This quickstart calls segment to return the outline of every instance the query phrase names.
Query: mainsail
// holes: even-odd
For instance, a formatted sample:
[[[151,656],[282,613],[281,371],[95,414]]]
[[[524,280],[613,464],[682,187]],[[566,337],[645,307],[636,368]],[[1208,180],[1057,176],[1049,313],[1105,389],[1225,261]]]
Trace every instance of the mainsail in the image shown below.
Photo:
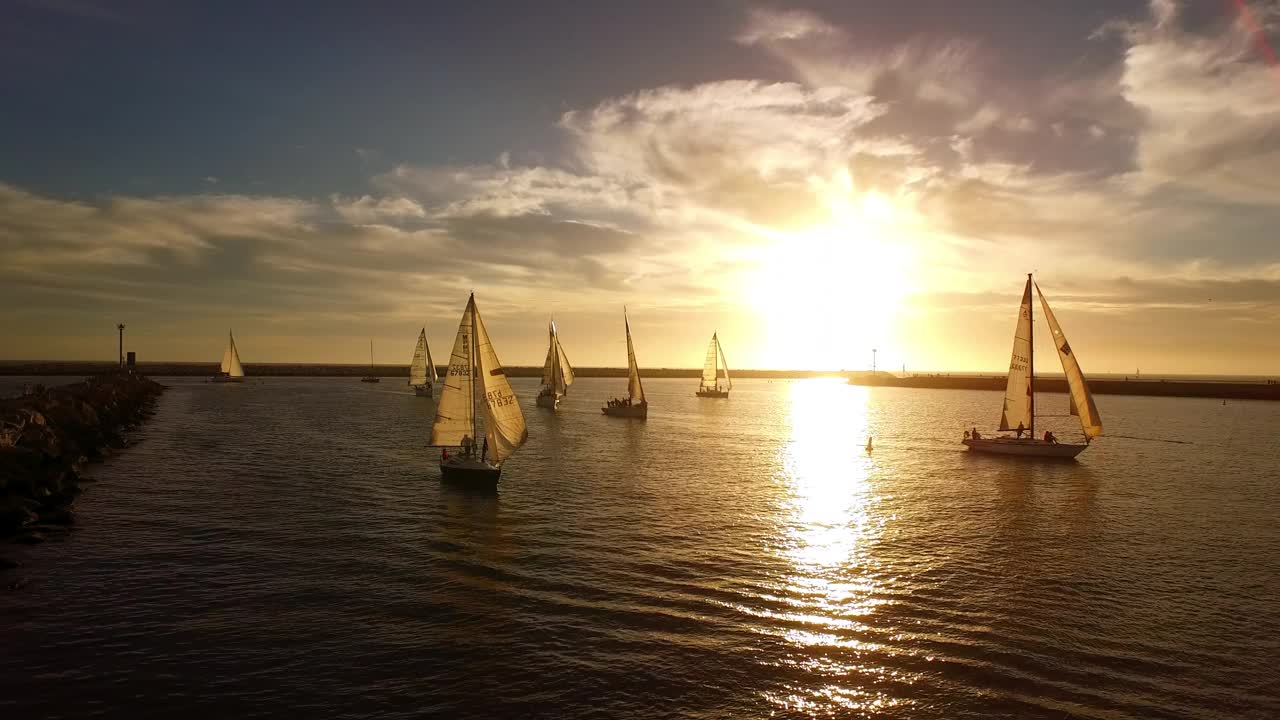
[[[472,377],[473,364],[472,319],[473,300],[468,302],[461,319],[445,377],[444,386],[437,404],[437,410],[431,433],[430,446],[461,446],[464,435],[476,439],[474,393]]]
[[[722,347],[719,342],[717,333],[713,333],[707,351],[700,385],[701,389],[718,389],[718,379],[721,375],[723,369],[723,377],[727,384],[727,389],[733,389]]]
[[[424,327],[417,341],[411,364],[408,384],[412,386],[425,386],[432,379],[428,377],[428,367],[427,340]]]
[[[1091,439],[1100,436],[1103,430],[1101,420],[1077,359],[1044,296],[1037,284],[1036,289],[1058,353],[1069,386],[1069,407],[1071,414],[1079,416],[1083,432],[1086,438]]]
[[[549,340],[548,351],[543,370],[542,381],[543,387],[550,390],[557,397],[565,396],[568,386],[574,382],[574,373],[558,339],[558,333],[553,320],[549,325]]]
[[[477,368],[483,381],[483,400],[486,411],[486,436],[488,440],[488,459],[499,465],[527,440],[527,427],[521,409],[494,349],[472,298],[470,303],[475,327],[475,341],[478,352]]]
[[[430,444],[434,446],[460,446],[465,435],[477,440],[479,414],[483,413],[488,443],[488,459],[499,465],[527,439],[527,428],[518,403],[490,341],[472,296],[462,316],[432,429]]]
[[[629,369],[629,396],[633,404],[645,403],[645,398],[634,350],[633,343],[629,327],[629,322],[624,309],[624,323],[626,330],[626,334]]]
[[[229,343],[220,364],[220,371],[231,377],[244,377],[245,375],[231,331],[229,331]]]
[[[719,359],[718,354],[718,343],[714,333],[708,346],[703,368],[702,373],[700,387],[703,389],[714,389],[717,383]]]
[[[1021,428],[1032,429],[1032,360],[1031,293],[1032,281],[1029,276],[1021,302],[1008,375],[1008,379],[999,429],[1003,431]]]

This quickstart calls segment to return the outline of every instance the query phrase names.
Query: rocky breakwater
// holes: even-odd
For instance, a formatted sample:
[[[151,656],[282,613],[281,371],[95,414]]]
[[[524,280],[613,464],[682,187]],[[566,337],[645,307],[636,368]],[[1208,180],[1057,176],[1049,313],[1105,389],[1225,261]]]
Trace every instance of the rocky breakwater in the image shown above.
[[[38,543],[51,533],[64,531],[75,521],[74,502],[80,492],[85,465],[110,449],[128,446],[128,440],[124,433],[150,416],[163,386],[136,373],[114,372],[88,377],[82,382],[50,388],[39,386],[22,396],[0,400],[0,541]]]

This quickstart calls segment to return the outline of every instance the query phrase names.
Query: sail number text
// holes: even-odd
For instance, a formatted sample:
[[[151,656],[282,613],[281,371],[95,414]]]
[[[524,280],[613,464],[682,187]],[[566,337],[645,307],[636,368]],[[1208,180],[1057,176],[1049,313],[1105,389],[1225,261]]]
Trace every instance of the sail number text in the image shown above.
[[[504,394],[500,391],[495,391],[486,392],[486,400],[490,407],[495,408],[513,404],[517,401],[513,394]]]

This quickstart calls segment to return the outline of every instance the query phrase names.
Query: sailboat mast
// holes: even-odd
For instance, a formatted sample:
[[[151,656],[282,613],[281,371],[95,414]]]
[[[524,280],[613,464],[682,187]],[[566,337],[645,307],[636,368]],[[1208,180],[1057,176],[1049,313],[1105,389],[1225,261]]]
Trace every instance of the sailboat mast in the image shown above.
[[[715,347],[715,353],[713,369],[715,380],[715,390],[719,391],[720,369],[720,362],[721,358],[718,340],[717,333],[713,333],[713,337],[712,340]]]
[[[1030,292],[1032,284],[1032,274],[1028,272],[1028,282],[1025,296],[1029,298],[1028,307],[1028,315],[1029,321],[1028,326],[1029,348],[1028,358],[1029,376],[1030,435],[1033,440],[1036,436],[1035,429],[1035,382],[1034,359],[1034,335],[1033,302],[1030,302]]]
[[[559,356],[554,323],[552,322],[549,327],[549,348],[552,360],[551,389],[554,397],[559,392],[560,384],[560,379]]]
[[[471,307],[471,330],[470,334],[471,352],[471,368],[469,374],[471,382],[470,387],[472,426],[473,430],[472,439],[473,447],[479,443],[479,428],[478,415],[475,404],[475,384],[479,366],[478,349],[476,308],[474,302],[474,295],[472,294],[469,303]]]

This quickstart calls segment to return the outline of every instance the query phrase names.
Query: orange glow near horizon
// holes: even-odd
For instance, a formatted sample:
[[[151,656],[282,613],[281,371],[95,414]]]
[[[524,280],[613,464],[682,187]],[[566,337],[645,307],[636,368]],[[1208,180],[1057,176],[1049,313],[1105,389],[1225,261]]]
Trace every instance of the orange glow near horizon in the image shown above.
[[[857,193],[847,172],[837,175],[827,192],[829,221],[797,231],[763,233],[770,241],[754,258],[757,267],[743,282],[744,305],[760,318],[763,331],[754,340],[755,366],[765,368],[837,369],[862,367],[872,348],[893,345],[903,301],[912,289],[908,280],[915,255],[909,239],[913,217],[908,208],[876,190]]]

